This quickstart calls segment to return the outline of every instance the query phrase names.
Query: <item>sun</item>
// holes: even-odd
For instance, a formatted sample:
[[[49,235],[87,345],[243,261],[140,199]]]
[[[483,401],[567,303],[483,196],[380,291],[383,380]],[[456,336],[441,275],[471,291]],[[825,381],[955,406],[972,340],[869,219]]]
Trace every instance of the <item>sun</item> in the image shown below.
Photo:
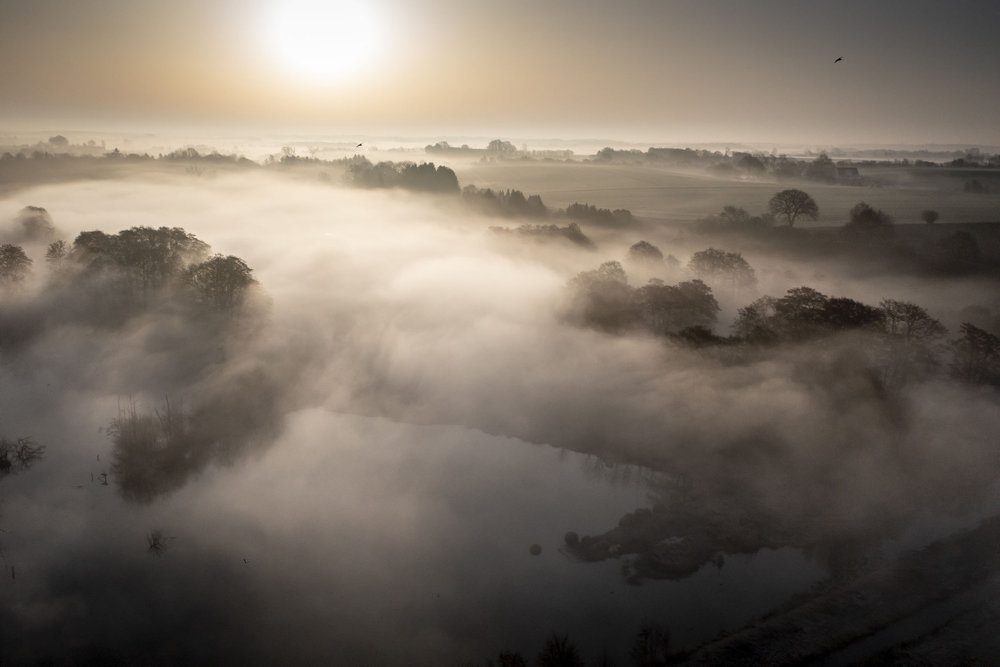
[[[266,14],[263,28],[268,49],[279,65],[289,74],[297,78],[319,83],[330,83],[355,78],[370,68],[377,56],[381,36],[378,17],[369,3],[352,0],[278,0]]]

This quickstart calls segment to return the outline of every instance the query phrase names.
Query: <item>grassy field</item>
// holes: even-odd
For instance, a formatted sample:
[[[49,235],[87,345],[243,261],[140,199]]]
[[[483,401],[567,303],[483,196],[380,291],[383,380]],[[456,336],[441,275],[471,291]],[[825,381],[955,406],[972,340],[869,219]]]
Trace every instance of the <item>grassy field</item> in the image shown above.
[[[889,187],[877,187],[737,180],[718,178],[697,172],[683,172],[638,165],[605,165],[585,163],[512,162],[503,163],[454,165],[461,184],[482,187],[519,189],[528,194],[539,194],[549,207],[562,208],[575,202],[588,203],[604,208],[627,208],[640,218],[688,222],[718,213],[724,205],[740,206],[755,214],[765,211],[770,198],[778,190],[794,187],[808,191],[819,205],[820,215],[816,221],[806,220],[796,223],[805,226],[843,225],[851,207],[862,200],[890,214],[900,223],[921,222],[920,213],[927,208],[940,212],[939,223],[1000,221],[1000,187],[994,189],[977,170],[917,169],[883,167],[859,169],[863,176],[895,184]],[[976,178],[993,189],[986,194],[966,193],[960,189],[963,175],[968,179]]]

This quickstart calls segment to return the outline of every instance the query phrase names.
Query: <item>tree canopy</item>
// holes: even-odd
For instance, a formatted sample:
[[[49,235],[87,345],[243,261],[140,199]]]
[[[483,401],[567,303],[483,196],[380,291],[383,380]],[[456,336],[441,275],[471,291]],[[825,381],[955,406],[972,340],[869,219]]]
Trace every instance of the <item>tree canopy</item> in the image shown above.
[[[812,197],[802,190],[794,189],[786,189],[775,194],[770,200],[768,205],[770,213],[776,216],[785,216],[789,227],[793,226],[796,219],[802,215],[814,219],[818,217],[819,209]]]
[[[0,282],[17,284],[23,282],[28,276],[31,270],[32,260],[28,258],[24,251],[21,247],[9,243],[0,245]]]
[[[728,252],[712,248],[694,253],[688,267],[695,275],[708,282],[725,282],[734,289],[742,287],[748,287],[756,284],[756,275],[753,269],[740,253]]]

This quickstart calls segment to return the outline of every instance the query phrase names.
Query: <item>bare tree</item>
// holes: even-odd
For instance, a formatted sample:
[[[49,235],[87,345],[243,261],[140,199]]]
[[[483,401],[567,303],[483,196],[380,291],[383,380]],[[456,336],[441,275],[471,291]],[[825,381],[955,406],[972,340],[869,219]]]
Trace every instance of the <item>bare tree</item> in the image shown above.
[[[804,215],[813,219],[817,218],[819,210],[815,201],[806,192],[796,189],[788,189],[776,193],[769,202],[769,211],[776,216],[783,216],[787,219],[789,227],[793,226],[796,219],[800,216]]]

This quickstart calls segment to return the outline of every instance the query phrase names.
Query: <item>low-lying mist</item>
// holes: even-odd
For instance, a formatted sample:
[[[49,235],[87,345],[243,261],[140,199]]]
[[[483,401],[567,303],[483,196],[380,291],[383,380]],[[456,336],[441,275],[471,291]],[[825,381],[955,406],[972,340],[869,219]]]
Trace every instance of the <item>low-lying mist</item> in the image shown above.
[[[1000,431],[995,388],[958,383],[942,372],[890,387],[873,375],[874,339],[849,332],[767,348],[701,347],[636,329],[611,332],[583,325],[575,315],[571,279],[610,260],[624,261],[629,246],[644,238],[680,261],[654,269],[624,265],[634,288],[655,276],[670,284],[693,279],[686,267],[693,253],[718,243],[673,228],[633,226],[618,234],[582,226],[595,248],[557,238],[542,242],[488,231],[498,220],[444,198],[395,190],[363,190],[249,170],[206,178],[191,174],[68,183],[22,189],[0,201],[0,243],[18,242],[32,261],[30,275],[0,295],[0,436],[31,436],[46,445],[46,462],[2,483],[16,496],[30,497],[34,487],[60,485],[56,506],[70,503],[79,473],[95,471],[130,503],[166,502],[190,483],[210,502],[204,481],[231,467],[256,466],[256,483],[231,481],[219,492],[239,495],[222,504],[230,512],[271,483],[260,461],[283,461],[275,449],[293,433],[307,438],[310,411],[324,410],[421,425],[457,425],[500,436],[597,455],[608,464],[641,464],[663,474],[650,493],[649,504],[666,502],[705,522],[725,514],[709,537],[716,552],[743,553],[793,546],[813,550],[822,566],[833,565],[847,545],[873,544],[924,511],[959,512],[973,508],[994,481],[1000,457],[993,435]],[[115,285],[77,280],[59,288],[59,263],[45,260],[49,243],[62,238],[70,247],[81,232],[181,228],[218,254],[243,260],[257,284],[238,313],[206,314],[170,291],[125,312],[113,305]],[[744,253],[760,280],[751,289],[713,290],[722,309],[714,333],[727,337],[740,309],[766,293],[776,297],[802,285],[874,305],[887,298],[913,301],[952,327],[965,306],[997,307],[989,284],[974,278],[857,277],[830,262],[815,266],[754,249]],[[207,591],[206,627],[217,627],[235,603],[277,636],[290,628],[263,618],[254,594],[218,561],[185,553],[173,574],[196,562],[219,575],[217,592]],[[290,521],[296,521],[325,477],[308,473],[319,442],[291,449],[297,459],[278,475]],[[422,628],[414,639],[399,614],[372,642],[396,641],[451,658],[482,647],[453,641],[442,628]],[[411,505],[356,512],[376,530],[413,531],[407,519],[445,511],[417,495]],[[37,566],[48,578],[39,590],[60,590],[73,599],[97,599],[79,583],[88,572],[70,572],[53,556]],[[383,492],[390,495],[435,474],[392,448],[378,447],[379,457],[400,479]],[[35,634],[70,624],[65,611],[45,616],[40,592],[31,609],[6,610],[5,617]],[[28,206],[45,207],[56,230],[49,239],[15,239],[19,211]],[[321,608],[323,618],[340,619],[350,612],[313,600],[298,608],[292,619]],[[367,493],[344,483],[335,497],[351,508]],[[143,591],[159,586],[142,565],[129,564]],[[62,546],[75,554],[71,527],[55,521]],[[404,653],[366,654],[359,648],[354,657],[399,662]],[[605,531],[612,520],[606,524],[564,525],[561,530]],[[351,441],[387,437],[381,426]],[[99,567],[95,547],[88,545],[87,568]],[[521,446],[495,437],[483,447]],[[280,523],[261,507],[267,530]],[[357,475],[377,476],[379,472],[357,464]],[[345,466],[356,466],[354,454],[344,449]],[[322,558],[323,550],[309,547],[307,558]],[[398,510],[399,524],[380,527]],[[386,556],[356,553],[357,562]],[[323,522],[309,510],[307,524]],[[490,640],[518,642],[507,634]]]

